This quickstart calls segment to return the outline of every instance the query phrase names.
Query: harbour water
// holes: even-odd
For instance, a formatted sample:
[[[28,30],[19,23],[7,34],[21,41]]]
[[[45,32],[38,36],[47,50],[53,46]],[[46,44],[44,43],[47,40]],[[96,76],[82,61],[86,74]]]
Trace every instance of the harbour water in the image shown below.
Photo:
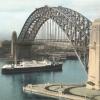
[[[1,60],[0,63],[0,100],[52,100],[54,99],[42,97],[33,95],[31,95],[23,93],[22,88],[22,86],[25,86],[27,84],[33,84],[50,83],[56,83],[73,84],[81,84],[86,82],[87,78],[87,76],[82,66],[78,60],[68,60],[64,62],[63,66],[63,70],[60,72],[37,72],[25,74],[7,75],[2,75],[1,71],[1,67],[6,63],[7,63],[7,61]]]

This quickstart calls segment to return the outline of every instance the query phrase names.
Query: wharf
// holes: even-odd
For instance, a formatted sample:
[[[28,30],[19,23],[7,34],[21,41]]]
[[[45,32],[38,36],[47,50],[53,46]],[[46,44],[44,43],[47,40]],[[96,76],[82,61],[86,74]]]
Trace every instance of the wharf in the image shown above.
[[[30,93],[38,95],[43,96],[54,98],[64,98],[64,100],[70,99],[73,100],[100,100],[100,91],[86,89],[85,86],[71,85],[53,84],[40,84],[36,85],[28,84],[27,86],[23,87],[23,91],[30,94]]]

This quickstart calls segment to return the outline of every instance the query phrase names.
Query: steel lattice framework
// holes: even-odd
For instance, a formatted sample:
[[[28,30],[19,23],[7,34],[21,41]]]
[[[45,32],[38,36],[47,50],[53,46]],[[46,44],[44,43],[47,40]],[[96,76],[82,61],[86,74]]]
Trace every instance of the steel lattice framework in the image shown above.
[[[33,12],[32,13],[28,18],[25,23],[18,38],[18,41],[22,42],[29,41],[34,41],[35,38],[40,28],[47,20],[51,19],[58,24],[68,37],[72,42],[73,40],[75,44],[78,44],[78,42],[81,46],[81,43],[85,45],[85,46],[88,45],[89,41],[89,33],[90,29],[91,21],[89,20],[81,14],[75,11],[68,8],[60,7],[62,6],[56,7],[51,7],[45,6],[37,9]]]

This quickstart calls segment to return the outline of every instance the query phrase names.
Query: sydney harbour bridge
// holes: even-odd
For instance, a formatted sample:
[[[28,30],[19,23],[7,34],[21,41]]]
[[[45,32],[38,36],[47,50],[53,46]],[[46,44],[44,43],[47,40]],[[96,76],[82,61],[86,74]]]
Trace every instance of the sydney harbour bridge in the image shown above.
[[[17,55],[20,59],[20,57],[25,58],[23,57],[32,55],[31,52],[34,51],[33,55],[36,54],[36,50],[38,52],[37,54],[44,52],[45,55],[48,51],[50,55],[51,54],[64,52],[63,53],[64,56],[67,50],[72,50],[77,53],[78,56],[81,53],[79,52],[85,53],[85,56],[89,56],[88,55],[88,51],[89,39],[90,31],[91,21],[81,14],[73,10],[61,6],[55,7],[44,6],[44,7],[39,8],[37,9],[33,12],[31,14],[27,19],[18,37],[18,38],[15,36],[17,38],[16,40],[13,35],[13,39],[15,40],[12,41],[16,41],[17,47]],[[15,52],[14,50],[15,46],[13,46],[12,49],[13,53]],[[34,46],[38,45],[38,48]],[[45,47],[44,45],[45,43]],[[88,57],[84,57],[86,58]],[[69,49],[70,48],[72,49]]]

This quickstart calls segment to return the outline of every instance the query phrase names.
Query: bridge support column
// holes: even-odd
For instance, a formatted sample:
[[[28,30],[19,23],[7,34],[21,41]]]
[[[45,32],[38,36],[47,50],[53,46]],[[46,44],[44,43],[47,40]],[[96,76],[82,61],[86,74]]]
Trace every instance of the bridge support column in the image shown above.
[[[19,44],[17,44],[17,55],[18,59],[31,59],[32,55],[32,45]]]
[[[95,89],[99,90],[100,88],[100,19],[95,20],[92,24],[92,30],[90,35],[90,39],[89,54],[89,59],[88,66],[89,68],[88,73],[88,77],[87,88],[91,89]]]

